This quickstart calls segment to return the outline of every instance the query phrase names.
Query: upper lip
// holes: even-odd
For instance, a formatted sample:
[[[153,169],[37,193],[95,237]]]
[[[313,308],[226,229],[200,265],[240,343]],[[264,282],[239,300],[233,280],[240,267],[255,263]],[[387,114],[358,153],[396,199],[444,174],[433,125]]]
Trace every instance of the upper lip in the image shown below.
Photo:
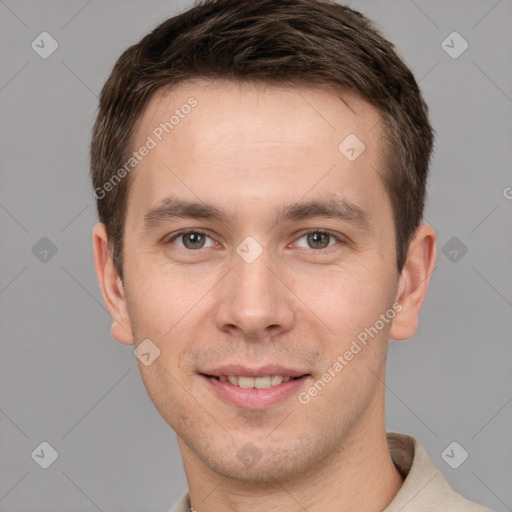
[[[256,367],[251,368],[245,365],[224,365],[201,372],[202,374],[212,376],[218,377],[222,375],[227,376],[238,376],[257,377],[278,375],[286,377],[298,377],[309,374],[307,372],[278,365],[267,365],[254,368]]]

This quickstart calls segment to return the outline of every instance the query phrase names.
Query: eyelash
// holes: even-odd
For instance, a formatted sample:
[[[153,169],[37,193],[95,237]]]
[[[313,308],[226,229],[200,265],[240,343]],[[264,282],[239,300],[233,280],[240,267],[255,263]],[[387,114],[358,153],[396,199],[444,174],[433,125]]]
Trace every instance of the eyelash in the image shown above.
[[[192,233],[203,235],[213,240],[211,236],[206,232],[199,229],[188,229],[179,232],[175,234],[170,238],[164,239],[164,244],[167,245],[173,243],[177,239],[182,236],[187,234]],[[316,229],[313,229],[308,231],[301,234],[295,241],[296,241],[310,234],[323,234],[335,239],[338,243],[345,243],[344,240],[339,237],[328,231]],[[330,245],[322,249],[318,249],[308,248],[312,251],[317,252],[330,252],[333,246]],[[203,249],[190,249],[179,247],[179,248],[189,252],[197,252]]]

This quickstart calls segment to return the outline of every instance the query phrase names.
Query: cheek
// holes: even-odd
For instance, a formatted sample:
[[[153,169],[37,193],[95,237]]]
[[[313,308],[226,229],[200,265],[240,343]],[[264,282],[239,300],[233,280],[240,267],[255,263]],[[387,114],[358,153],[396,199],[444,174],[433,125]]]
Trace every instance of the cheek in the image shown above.
[[[171,336],[176,329],[186,322],[203,295],[208,291],[208,279],[199,279],[193,276],[189,276],[188,272],[172,273],[167,269],[151,263],[151,258],[140,258],[140,262],[134,261],[127,276],[129,283],[127,294],[130,318],[143,336],[153,337],[157,340],[165,340]]]
[[[136,274],[128,293],[128,309],[136,344],[149,337],[159,351],[158,359],[147,367],[139,363],[140,372],[148,393],[156,406],[166,408],[171,394],[176,401],[183,393],[182,385],[189,388],[194,384],[192,377],[193,371],[189,354],[196,341],[207,338],[205,331],[205,317],[208,313],[209,306],[207,300],[201,300],[212,286],[205,282],[193,282],[182,278],[171,278],[163,272],[150,272],[147,267],[145,273]],[[173,402],[174,406],[178,407],[178,402]]]
[[[389,306],[392,288],[390,281],[381,270],[379,275],[374,269],[370,270],[361,268],[357,271],[353,269],[337,268],[328,274],[309,276],[304,276],[297,281],[296,294],[338,337],[344,338],[348,334],[354,334],[354,330],[363,329],[370,323],[372,324],[378,319],[380,314],[385,312]]]

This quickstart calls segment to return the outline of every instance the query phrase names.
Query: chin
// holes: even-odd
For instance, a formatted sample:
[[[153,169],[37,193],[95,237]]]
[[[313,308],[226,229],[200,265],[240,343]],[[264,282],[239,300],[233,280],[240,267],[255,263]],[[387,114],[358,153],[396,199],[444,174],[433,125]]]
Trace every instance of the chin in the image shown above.
[[[304,445],[299,447],[279,448],[268,447],[260,451],[250,442],[245,444],[235,452],[233,444],[217,453],[202,453],[199,458],[214,472],[226,478],[249,484],[273,484],[293,479],[310,470],[315,463],[315,450],[307,451]],[[252,455],[252,460],[247,458]]]

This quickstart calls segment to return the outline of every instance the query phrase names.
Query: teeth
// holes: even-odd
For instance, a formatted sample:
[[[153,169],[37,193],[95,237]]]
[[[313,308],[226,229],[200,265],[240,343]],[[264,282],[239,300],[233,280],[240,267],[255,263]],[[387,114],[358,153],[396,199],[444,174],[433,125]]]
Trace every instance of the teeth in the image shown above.
[[[240,376],[239,378],[238,376],[238,386],[244,388],[253,388],[255,383],[255,378],[251,377]]]
[[[242,376],[226,376],[222,375],[218,378],[223,382],[229,381],[232,385],[247,389],[255,388],[258,389],[266,389],[280,384],[288,381],[292,378],[289,376],[284,377],[279,375],[269,376],[254,377]]]
[[[268,376],[263,376],[265,377],[258,377],[254,379],[254,386],[258,389],[265,389],[271,387],[272,383],[272,377]]]
[[[273,385],[278,385],[282,383],[283,379],[283,377],[278,375],[274,376],[272,376],[271,383]]]

